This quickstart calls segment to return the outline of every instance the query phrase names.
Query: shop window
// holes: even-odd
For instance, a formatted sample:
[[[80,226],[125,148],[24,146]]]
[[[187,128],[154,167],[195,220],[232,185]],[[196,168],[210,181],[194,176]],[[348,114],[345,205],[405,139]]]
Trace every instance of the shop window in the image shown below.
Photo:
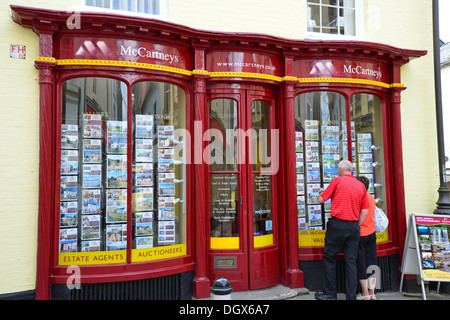
[[[183,144],[183,140],[177,137],[177,129],[185,129],[185,92],[176,86],[155,82],[139,83],[133,86],[133,118],[128,120],[127,86],[121,81],[111,79],[90,77],[73,79],[65,82],[62,87],[61,156],[59,246],[60,258],[68,253],[91,252],[118,252],[121,259],[111,259],[118,263],[126,262],[128,237],[132,239],[132,249],[142,249],[186,243],[186,216],[185,187],[186,172],[183,160],[183,149],[175,146]],[[133,261],[143,261],[156,258],[150,254],[139,258],[139,250],[133,250]],[[91,259],[89,264],[95,264],[95,260]],[[128,165],[129,158],[133,162]],[[166,257],[162,253],[159,258]]]
[[[381,101],[377,96],[366,94],[355,94],[350,98],[352,122],[355,129],[355,136],[353,142],[355,146],[353,149],[354,159],[354,163],[357,175],[366,176],[370,182],[370,187],[368,191],[375,197],[378,207],[386,209],[385,199],[384,164],[383,159],[384,155],[382,117],[381,108]]]
[[[167,246],[186,243],[186,155],[184,144],[186,123],[185,102],[185,94],[182,89],[174,85],[157,82],[142,82],[134,85],[132,89],[134,125],[133,130],[133,170],[134,174],[133,189],[133,231],[133,249]]]
[[[295,100],[295,122],[296,126],[295,139],[296,149],[298,230],[324,230],[331,211],[331,199],[321,206],[317,201],[319,188],[326,188],[333,178],[338,177],[338,163],[343,160],[352,160],[354,171],[353,176],[364,176],[369,179],[370,185],[368,192],[374,195],[378,206],[386,210],[385,196],[383,156],[384,156],[381,100],[377,96],[366,94],[355,94],[350,99],[350,108],[351,120],[349,124],[346,120],[346,102],[344,96],[337,93],[325,92],[312,92],[298,95]],[[349,151],[353,155],[349,158]],[[350,132],[346,129],[350,127]]]
[[[265,236],[273,234],[273,219],[272,196],[272,176],[273,172],[269,172],[273,163],[267,159],[271,159],[271,109],[270,103],[266,101],[252,101],[252,127],[255,135],[252,140],[252,156],[253,160],[252,164],[253,178],[253,208],[254,236]]]
[[[111,10],[115,10],[125,12],[129,12],[136,13],[140,14],[161,15],[163,5],[162,0],[86,0],[84,4],[88,7],[99,8]]]
[[[299,95],[295,98],[295,118],[296,130],[295,134],[296,154],[298,226],[299,230],[324,230],[331,210],[331,201],[327,201],[323,206],[318,203],[319,188],[326,188],[333,178],[338,177],[338,165],[341,160],[348,159],[348,144],[346,114],[346,104],[344,96],[337,93],[325,92],[312,92]]]
[[[325,35],[330,34],[335,35],[356,36],[356,28],[357,6],[358,0],[307,0],[307,18],[308,32],[316,33]]]
[[[226,241],[225,247],[239,248],[239,183],[238,160],[238,144],[234,134],[238,128],[237,105],[237,101],[230,99],[215,99],[210,102],[210,144],[208,149],[210,169],[210,212],[211,248],[218,246],[223,247]]]

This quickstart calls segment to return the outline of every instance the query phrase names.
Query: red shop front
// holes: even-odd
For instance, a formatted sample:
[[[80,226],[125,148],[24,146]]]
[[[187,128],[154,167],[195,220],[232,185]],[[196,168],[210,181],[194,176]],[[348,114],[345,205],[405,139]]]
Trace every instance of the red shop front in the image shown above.
[[[81,29],[67,29],[68,13],[11,5],[14,21],[35,31],[39,37],[40,49],[35,65],[39,70],[40,100],[40,177],[36,298],[41,299],[184,299],[209,297],[211,284],[218,277],[227,277],[236,291],[259,289],[281,283],[287,286],[315,288],[321,275],[317,268],[321,260],[329,203],[321,206],[316,203],[318,188],[325,187],[337,173],[337,163],[343,159],[353,160],[355,174],[369,177],[373,194],[390,219],[389,230],[377,236],[381,271],[398,278],[390,263],[398,260],[406,231],[405,205],[403,195],[401,120],[400,116],[401,66],[427,53],[364,42],[291,40],[256,34],[237,34],[200,31],[162,21],[96,13],[82,13]],[[71,284],[81,283],[81,289],[70,290]]]

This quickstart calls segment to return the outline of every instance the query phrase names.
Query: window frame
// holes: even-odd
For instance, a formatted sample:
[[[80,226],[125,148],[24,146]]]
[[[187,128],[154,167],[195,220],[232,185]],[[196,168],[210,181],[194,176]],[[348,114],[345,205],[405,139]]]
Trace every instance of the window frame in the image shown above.
[[[87,0],[81,0],[81,10],[91,12],[99,12],[111,14],[117,14],[121,15],[139,17],[159,19],[163,19],[163,20],[167,19],[167,0],[159,0],[160,13],[158,14],[150,14],[137,12],[133,11],[121,10],[109,8],[104,8],[86,5]],[[136,2],[138,0],[132,0]]]
[[[350,35],[330,34],[318,32],[309,31],[307,25],[306,31],[307,33],[305,39],[308,40],[355,40],[362,39],[363,34],[362,33],[362,28],[363,26],[362,21],[362,16],[363,6],[361,0],[355,0],[355,35]],[[309,5],[308,0],[306,2],[306,11],[308,12]],[[318,6],[322,7],[323,5],[319,2]],[[307,14],[306,19],[308,19],[308,13]]]
[[[169,257],[162,259],[142,261],[132,261],[132,254],[133,246],[127,246],[126,253],[126,261],[122,263],[102,264],[76,264],[80,269],[83,276],[80,283],[86,283],[101,278],[105,281],[126,281],[136,279],[142,279],[146,277],[157,277],[190,271],[194,268],[192,263],[194,251],[194,235],[192,231],[193,223],[193,200],[187,197],[186,210],[186,254],[181,256]],[[60,70],[56,75],[55,87],[56,91],[55,116],[60,119],[62,110],[63,84],[67,81],[77,78],[97,77],[118,80],[126,85],[128,102],[131,103],[132,99],[131,91],[133,86],[139,82],[154,81],[175,85],[184,90],[186,97],[186,122],[185,129],[193,133],[192,118],[191,90],[189,86],[189,82],[184,79],[167,76],[142,73],[135,71],[131,74],[123,74],[113,71],[98,71],[80,70],[75,72],[68,70]],[[66,283],[68,266],[59,264],[59,202],[52,205],[52,225],[55,230],[52,234],[53,244],[51,249],[52,253],[51,266],[52,264],[51,283]],[[192,162],[186,164],[186,188],[193,188],[193,167]],[[57,169],[52,179],[55,183],[53,189],[55,196],[59,189],[60,177]],[[57,120],[53,129],[57,137],[61,133],[61,119]],[[57,138],[54,142],[54,149],[53,154],[57,157],[60,152],[60,144]],[[132,116],[132,104],[128,104],[127,115]],[[129,212],[127,218],[127,227],[132,218],[133,213]]]

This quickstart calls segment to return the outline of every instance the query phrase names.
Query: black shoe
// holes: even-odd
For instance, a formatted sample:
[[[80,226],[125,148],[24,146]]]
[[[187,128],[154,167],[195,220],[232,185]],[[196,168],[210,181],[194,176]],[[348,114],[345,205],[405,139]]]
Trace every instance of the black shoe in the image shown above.
[[[316,292],[315,294],[315,298],[318,300],[337,300],[337,298],[330,295],[326,295],[326,294],[320,292]]]

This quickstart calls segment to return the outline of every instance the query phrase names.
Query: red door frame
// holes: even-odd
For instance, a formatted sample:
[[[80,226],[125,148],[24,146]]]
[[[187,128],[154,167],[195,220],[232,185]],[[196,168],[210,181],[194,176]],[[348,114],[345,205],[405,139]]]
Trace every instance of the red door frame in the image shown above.
[[[274,244],[267,248],[254,248],[253,233],[253,196],[252,192],[253,186],[252,156],[251,151],[252,146],[250,137],[246,137],[244,142],[238,144],[238,158],[244,160],[244,164],[238,164],[238,171],[208,171],[207,184],[209,184],[209,174],[238,174],[239,194],[241,198],[239,209],[239,231],[240,245],[239,249],[225,250],[211,249],[208,244],[208,262],[209,278],[211,283],[218,277],[222,276],[230,280],[234,290],[238,291],[268,287],[280,282],[280,263],[278,239],[278,226],[277,209],[278,203],[276,189],[277,183],[276,174],[272,176],[272,199]],[[230,99],[237,102],[238,129],[246,131],[252,128],[251,107],[253,101],[265,101],[270,102],[271,129],[275,129],[276,124],[275,109],[276,102],[274,94],[266,91],[257,91],[249,89],[233,89],[231,85],[228,89],[213,89],[208,91],[206,105],[209,107],[211,101],[215,99]],[[237,269],[214,269],[214,257],[237,257]],[[207,221],[208,221],[210,209],[209,205],[210,189],[208,185],[207,190]],[[274,144],[272,143],[272,156],[274,153]],[[266,270],[271,268],[271,272]]]

